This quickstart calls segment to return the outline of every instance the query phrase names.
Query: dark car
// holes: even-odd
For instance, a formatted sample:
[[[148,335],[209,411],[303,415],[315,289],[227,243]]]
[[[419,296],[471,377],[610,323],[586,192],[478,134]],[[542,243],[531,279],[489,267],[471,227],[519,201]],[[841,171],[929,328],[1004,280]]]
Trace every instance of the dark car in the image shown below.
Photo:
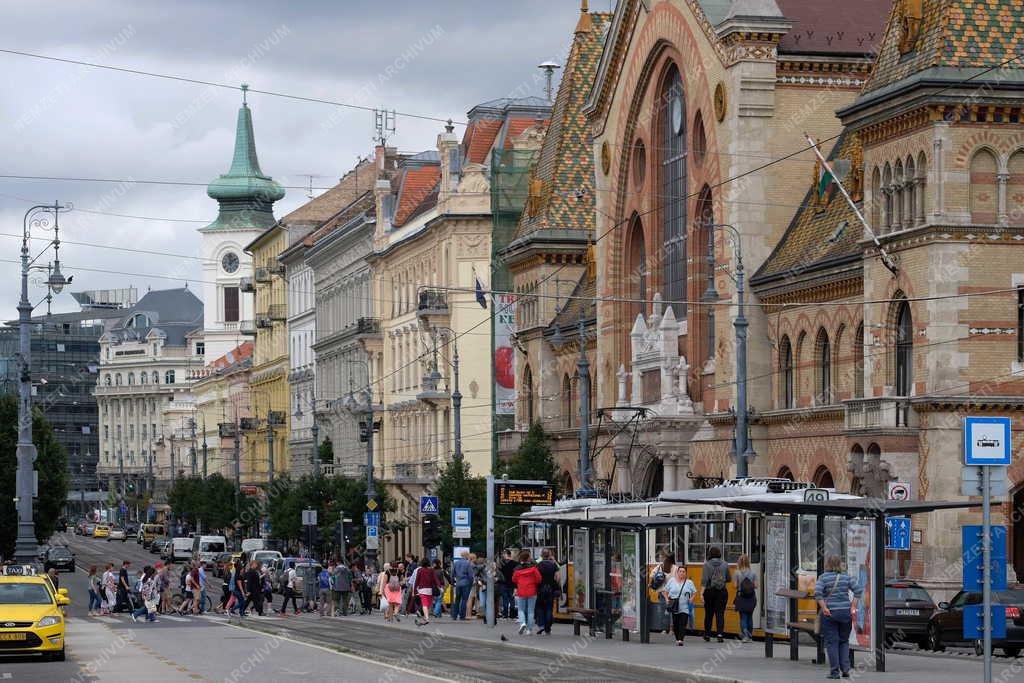
[[[53,546],[48,549],[43,562],[45,571],[54,568],[60,571],[74,572],[75,566],[74,555],[68,548],[61,546]]]
[[[965,639],[963,632],[963,614],[965,606],[982,604],[983,599],[981,591],[960,591],[948,602],[939,602],[937,611],[929,622],[927,640],[929,649],[940,651],[947,645],[966,645],[975,647],[975,651],[980,653],[979,639]],[[992,604],[1004,606],[1006,614],[1006,639],[993,639],[993,648],[1000,648],[1006,656],[1016,658],[1024,646],[1024,589],[1013,589],[992,593]]]
[[[936,609],[936,605],[927,591],[916,583],[908,580],[891,579],[886,582],[885,591],[885,621],[887,638],[891,641],[907,641],[926,645],[929,621]]]
[[[162,536],[154,538],[149,544],[143,546],[148,549],[151,554],[159,554],[162,546],[165,542],[169,542],[169,538]]]

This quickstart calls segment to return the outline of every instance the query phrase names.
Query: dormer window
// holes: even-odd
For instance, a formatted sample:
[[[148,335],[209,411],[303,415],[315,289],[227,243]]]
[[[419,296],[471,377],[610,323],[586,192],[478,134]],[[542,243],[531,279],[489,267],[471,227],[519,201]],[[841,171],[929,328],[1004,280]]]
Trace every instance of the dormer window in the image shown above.
[[[150,322],[147,316],[143,314],[135,314],[129,322],[128,327],[136,329],[142,329],[150,327]]]

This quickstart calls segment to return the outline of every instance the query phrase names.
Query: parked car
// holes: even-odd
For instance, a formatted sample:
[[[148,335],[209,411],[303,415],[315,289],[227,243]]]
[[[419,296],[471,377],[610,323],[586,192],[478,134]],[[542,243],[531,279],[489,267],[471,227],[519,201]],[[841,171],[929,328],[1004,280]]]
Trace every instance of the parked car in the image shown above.
[[[932,617],[928,625],[927,640],[929,649],[940,652],[947,645],[973,645],[980,655],[980,640],[965,639],[963,632],[963,614],[965,606],[982,604],[983,600],[981,591],[960,591],[948,602],[939,602],[937,611]],[[992,604],[1004,606],[1006,615],[1006,639],[993,639],[993,648],[1000,648],[1005,655],[1014,658],[1024,649],[1024,590],[1019,588],[993,593]]]
[[[916,643],[926,646],[929,622],[936,608],[934,601],[925,589],[913,581],[898,579],[888,579],[885,586],[885,621],[887,638],[891,641],[899,640]]]
[[[108,543],[110,541],[118,540],[122,542],[122,543],[126,542],[127,536],[127,532],[123,527],[111,527],[109,533],[107,536]]]
[[[164,539],[154,541],[151,545],[157,547],[157,552],[162,560],[168,561],[172,561],[171,552],[171,539],[165,537]]]
[[[126,537],[135,538],[137,537],[139,530],[139,525],[135,523],[127,523],[125,526]]]
[[[54,546],[49,548],[43,561],[44,569],[46,571],[53,567],[59,571],[64,571],[75,572],[75,565],[74,554],[67,548],[63,546]]]
[[[164,542],[169,542],[169,538],[162,536],[152,539],[146,546],[151,554],[160,554],[161,549]]]
[[[263,565],[273,568],[278,560],[283,559],[281,553],[275,550],[256,550],[258,551],[243,552],[241,556],[242,562],[247,565],[250,561],[255,561]]]

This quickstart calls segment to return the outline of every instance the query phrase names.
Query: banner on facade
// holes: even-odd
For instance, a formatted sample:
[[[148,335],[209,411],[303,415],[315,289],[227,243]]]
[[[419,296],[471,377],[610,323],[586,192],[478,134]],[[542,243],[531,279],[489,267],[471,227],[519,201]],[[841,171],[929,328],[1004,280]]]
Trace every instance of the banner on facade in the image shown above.
[[[872,563],[881,560],[871,557],[871,550],[874,545],[874,529],[873,522],[869,520],[850,520],[847,525],[847,554],[846,561],[847,573],[857,581],[864,591],[853,620],[853,627],[850,634],[850,647],[856,649],[870,651],[874,651],[876,634],[871,630],[873,605],[871,599],[873,570]]]
[[[498,301],[494,309],[494,375],[495,413],[499,415],[514,415],[516,411],[516,390],[515,386],[516,368],[516,353],[511,340],[516,328],[515,318],[517,305],[515,296],[507,294],[491,294]]]
[[[790,570],[788,532],[789,517],[781,516],[768,516],[766,520],[766,536],[764,566],[764,585],[763,592],[765,604],[765,631],[774,634],[788,634],[787,621],[788,599],[777,594],[779,590],[790,589]]]

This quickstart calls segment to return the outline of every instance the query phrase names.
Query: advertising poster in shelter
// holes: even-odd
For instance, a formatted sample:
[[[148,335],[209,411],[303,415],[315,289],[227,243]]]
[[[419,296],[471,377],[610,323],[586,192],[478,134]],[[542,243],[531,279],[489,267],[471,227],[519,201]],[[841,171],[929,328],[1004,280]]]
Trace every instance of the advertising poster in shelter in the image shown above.
[[[578,609],[585,609],[590,607],[589,590],[588,591],[589,575],[588,571],[589,563],[589,550],[588,531],[584,529],[573,529],[573,545],[572,570],[570,590],[572,597],[572,607]]]
[[[621,570],[622,574],[621,605],[622,627],[631,630],[637,629],[639,625],[638,621],[640,598],[638,533],[624,533],[622,537],[622,555]]]
[[[846,572],[857,581],[864,590],[864,594],[858,605],[858,611],[854,616],[850,637],[850,648],[873,651],[875,634],[871,630],[873,605],[871,601],[872,581],[873,576],[871,550],[873,546],[874,529],[872,521],[862,520],[851,520],[847,526],[847,545]]]
[[[775,515],[766,518],[766,530],[764,582],[765,617],[765,631],[775,634],[788,634],[787,619],[788,599],[777,595],[778,590],[790,588],[790,570],[788,532],[788,517]]]

